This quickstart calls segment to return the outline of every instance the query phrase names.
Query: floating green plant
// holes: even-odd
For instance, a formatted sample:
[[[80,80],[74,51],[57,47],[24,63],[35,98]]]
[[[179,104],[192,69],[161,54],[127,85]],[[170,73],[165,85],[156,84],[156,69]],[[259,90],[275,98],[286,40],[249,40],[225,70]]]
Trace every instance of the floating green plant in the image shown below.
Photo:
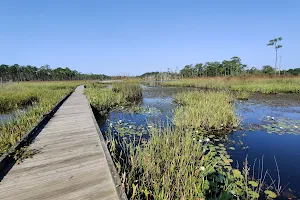
[[[263,124],[260,126],[269,133],[276,133],[281,135],[284,134],[292,134],[299,135],[300,133],[300,120],[294,120],[287,118],[276,118],[268,116],[262,120]]]
[[[140,109],[138,111],[139,114],[142,114],[150,117],[151,116],[158,116],[162,114],[161,110],[157,109],[159,108],[153,107],[140,107]]]

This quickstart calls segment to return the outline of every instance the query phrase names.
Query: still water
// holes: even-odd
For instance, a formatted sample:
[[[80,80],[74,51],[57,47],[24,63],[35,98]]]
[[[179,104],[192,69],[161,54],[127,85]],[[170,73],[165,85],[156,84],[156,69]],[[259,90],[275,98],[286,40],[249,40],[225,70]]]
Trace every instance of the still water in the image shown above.
[[[252,94],[248,101],[235,101],[236,113],[241,121],[241,129],[228,134],[228,139],[225,145],[228,149],[228,151],[234,161],[232,164],[233,167],[239,166],[241,168],[247,156],[251,170],[255,162],[257,167],[259,162],[264,164],[264,171],[268,170],[269,175],[266,176],[266,180],[270,185],[271,179],[276,180],[275,184],[277,187],[278,173],[276,162],[277,162],[280,178],[280,185],[285,188],[283,195],[292,198],[300,197],[300,100],[299,95],[293,94],[263,95],[265,94]],[[101,130],[104,134],[111,123],[120,121],[137,126],[146,126],[151,122],[158,122],[162,124],[168,123],[172,121],[172,112],[177,106],[173,101],[172,96],[179,92],[197,89],[189,88],[157,87],[149,87],[143,86],[143,98],[141,103],[142,111],[135,113],[120,111],[111,111],[107,119],[99,118],[98,120]]]

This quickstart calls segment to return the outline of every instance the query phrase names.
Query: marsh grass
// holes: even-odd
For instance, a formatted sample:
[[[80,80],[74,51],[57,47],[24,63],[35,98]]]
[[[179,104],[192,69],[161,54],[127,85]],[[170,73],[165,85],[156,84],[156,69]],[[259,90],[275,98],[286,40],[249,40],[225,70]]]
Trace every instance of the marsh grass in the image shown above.
[[[257,77],[247,76],[245,77],[217,77],[203,78],[183,79],[172,81],[162,83],[163,86],[192,87],[202,88],[207,89],[228,89],[238,91],[256,92],[263,93],[300,93],[300,89],[299,87],[300,81],[300,77],[273,77],[275,78],[267,77]]]
[[[263,180],[250,176],[250,170],[246,159],[243,170],[238,167],[234,168],[230,165],[233,161],[227,151],[225,146],[220,139],[214,139],[214,135],[199,134],[211,130],[227,129],[234,126],[238,121],[234,116],[233,101],[234,97],[230,93],[224,92],[185,92],[175,96],[176,101],[182,105],[177,108],[178,116],[174,118],[176,126],[170,125],[162,126],[158,123],[136,126],[121,120],[109,123],[108,131],[104,136],[116,168],[121,178],[122,185],[129,199],[149,199],[153,200],[180,199],[258,199],[260,195],[274,195],[271,190],[267,190],[268,194],[264,194]],[[86,92],[92,105],[106,110],[109,106],[122,105],[135,98],[125,98],[129,96],[122,94],[124,92],[130,96],[138,96],[140,89],[136,86],[128,86],[133,83],[119,83],[109,88],[87,88]]]
[[[23,93],[14,93],[11,91],[1,91],[0,102],[0,109],[1,113],[4,113],[27,106],[32,105],[33,103],[38,101],[37,93],[33,92]]]
[[[200,129],[206,131],[219,131],[237,128],[239,121],[235,115],[233,101],[233,97],[230,93],[222,91],[218,92],[208,91],[195,91],[193,92],[185,92],[179,93],[174,96],[175,101],[181,106],[177,107],[174,113],[174,124],[179,127]]]
[[[257,199],[261,196],[265,195],[262,191],[267,191],[272,196],[274,195],[269,188],[264,187],[263,182],[266,176],[263,171],[259,171],[259,178],[251,177],[250,169],[248,165],[247,158],[244,164],[243,170],[236,169],[231,166],[232,160],[228,154],[224,145],[211,142],[209,138],[205,138],[194,131],[190,129],[184,129],[169,126],[162,128],[159,126],[152,124],[148,130],[150,136],[148,141],[143,140],[141,135],[135,135],[129,141],[127,137],[121,137],[129,130],[121,129],[116,133],[112,126],[107,135],[107,144],[118,172],[120,174],[122,185],[129,199],[231,199]]]
[[[112,85],[112,91],[114,91],[116,93],[120,93],[122,94],[125,101],[129,102],[133,101],[132,102],[140,100],[142,96],[142,90],[140,84],[136,82],[117,82],[113,84]]]
[[[235,94],[236,99],[241,100],[248,100],[250,95],[249,92],[241,91],[237,92]]]
[[[109,86],[109,84],[108,83],[96,82],[89,82],[85,84],[85,87],[92,88],[104,88]]]
[[[76,85],[75,82],[24,82],[20,83],[16,83],[5,86],[0,88],[0,113],[6,113],[15,110],[24,108],[24,107],[33,105],[33,103],[37,103],[44,98],[44,94],[50,91],[68,90]]]
[[[124,186],[129,197],[133,199],[179,199],[179,197],[186,199],[194,199],[194,197],[205,198],[205,188],[210,186],[205,177],[213,171],[218,162],[208,153],[205,153],[207,144],[204,144],[193,138],[193,133],[189,132],[182,134],[177,131],[159,129],[154,127],[149,128],[150,138],[148,142],[142,143],[140,138],[136,136],[135,140],[123,140],[123,137],[116,141],[112,133],[109,139],[110,143],[109,148],[112,154],[118,170],[121,175]],[[116,152],[119,146],[123,151],[123,157]]]
[[[117,83],[112,83],[112,86],[110,87],[102,85],[95,85],[91,87],[92,86],[87,85],[87,87],[85,90],[85,94],[86,94],[91,105],[99,111],[101,115],[107,114],[108,110],[113,107],[131,105],[129,104],[137,103],[141,100],[142,96],[142,92],[141,88],[139,84],[134,82],[129,82],[123,81],[125,82]]]
[[[164,82],[161,83],[162,86],[166,86],[183,87],[195,87],[203,89],[226,89],[228,85],[224,84],[224,80],[225,79],[216,77],[217,78],[201,78],[185,79],[181,79],[172,81]]]
[[[12,109],[17,108],[23,104],[16,103],[21,101],[16,98],[26,99],[29,96],[34,96],[37,100],[35,105],[28,108],[26,112],[18,114],[18,117],[2,124],[0,128],[0,155],[4,154],[7,151],[19,141],[25,133],[26,133],[41,119],[43,115],[50,111],[55,105],[58,101],[71,91],[80,82],[36,82],[32,83],[19,83],[8,86],[0,90],[1,97],[0,104],[6,105],[7,99],[11,101],[7,106],[14,105],[9,108]],[[4,98],[2,94],[6,95]]]

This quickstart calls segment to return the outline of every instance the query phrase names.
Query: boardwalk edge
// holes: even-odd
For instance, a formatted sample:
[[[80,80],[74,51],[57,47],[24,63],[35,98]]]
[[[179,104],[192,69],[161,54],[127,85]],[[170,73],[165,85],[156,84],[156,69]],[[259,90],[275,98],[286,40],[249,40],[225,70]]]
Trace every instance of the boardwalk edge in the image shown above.
[[[100,141],[102,149],[103,149],[106,160],[107,161],[110,172],[111,178],[112,178],[115,185],[115,189],[120,200],[127,200],[127,196],[126,196],[125,192],[122,187],[121,181],[114,164],[108,149],[105,142],[104,138],[97,122],[94,115],[91,105],[89,103],[89,108],[91,112],[93,121],[97,131]]]

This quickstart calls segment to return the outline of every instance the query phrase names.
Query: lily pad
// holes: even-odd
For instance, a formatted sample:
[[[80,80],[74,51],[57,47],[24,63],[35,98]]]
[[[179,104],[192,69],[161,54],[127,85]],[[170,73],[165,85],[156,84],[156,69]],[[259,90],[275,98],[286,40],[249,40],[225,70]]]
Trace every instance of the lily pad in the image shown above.
[[[257,199],[259,198],[259,194],[257,192],[251,191],[249,192],[252,197],[252,198]]]
[[[232,170],[234,177],[240,177],[241,175],[241,171],[238,170],[238,169],[234,169]]]
[[[269,198],[276,198],[277,196],[273,191],[267,190],[263,192],[267,195],[268,195]]]
[[[253,187],[257,187],[258,185],[258,183],[254,181],[249,181],[248,183]]]

